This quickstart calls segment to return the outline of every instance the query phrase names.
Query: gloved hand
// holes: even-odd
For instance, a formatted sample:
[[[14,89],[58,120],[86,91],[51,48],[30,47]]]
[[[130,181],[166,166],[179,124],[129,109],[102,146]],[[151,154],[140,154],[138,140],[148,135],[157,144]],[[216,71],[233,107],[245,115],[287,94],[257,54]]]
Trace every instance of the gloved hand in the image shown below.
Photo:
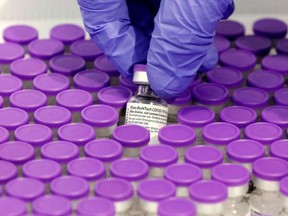
[[[126,77],[132,76],[133,72],[133,65],[137,63],[146,63],[147,60],[149,82],[154,90],[160,97],[167,98],[173,98],[177,96],[187,89],[199,69],[204,70],[211,69],[216,63],[218,59],[216,49],[212,44],[216,26],[219,20],[227,17],[233,12],[234,8],[233,0],[162,0],[160,5],[160,0],[78,0],[85,27],[92,39],[114,64],[119,71]]]

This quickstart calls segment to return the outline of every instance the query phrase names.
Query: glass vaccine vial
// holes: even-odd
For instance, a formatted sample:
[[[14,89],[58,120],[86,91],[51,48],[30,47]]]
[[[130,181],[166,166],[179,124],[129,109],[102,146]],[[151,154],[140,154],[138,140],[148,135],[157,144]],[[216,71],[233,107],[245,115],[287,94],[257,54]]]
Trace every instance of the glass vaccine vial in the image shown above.
[[[157,135],[160,129],[167,124],[168,112],[168,106],[166,102],[158,96],[155,93],[150,87],[146,71],[146,65],[136,64],[134,67],[134,71],[133,82],[138,85],[138,89],[136,95],[130,98],[127,105],[126,111],[125,124],[136,124],[146,127],[150,132],[150,144],[158,143],[158,139]]]

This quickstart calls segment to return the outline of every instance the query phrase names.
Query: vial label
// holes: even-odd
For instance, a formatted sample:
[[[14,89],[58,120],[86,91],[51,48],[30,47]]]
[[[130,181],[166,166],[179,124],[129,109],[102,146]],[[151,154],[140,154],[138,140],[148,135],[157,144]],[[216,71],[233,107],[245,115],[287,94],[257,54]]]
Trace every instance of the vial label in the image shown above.
[[[153,144],[158,143],[158,134],[159,130],[167,124],[168,110],[168,108],[149,104],[128,103],[126,109],[126,114],[125,123],[128,124],[135,124],[140,125],[146,128],[150,131],[150,144]]]

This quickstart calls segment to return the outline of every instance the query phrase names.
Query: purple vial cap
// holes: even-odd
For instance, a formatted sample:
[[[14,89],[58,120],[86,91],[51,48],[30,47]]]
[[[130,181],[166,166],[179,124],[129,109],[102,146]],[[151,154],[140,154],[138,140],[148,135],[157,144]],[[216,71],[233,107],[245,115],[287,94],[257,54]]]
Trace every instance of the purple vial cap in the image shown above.
[[[3,33],[3,37],[6,42],[10,42],[17,43],[20,45],[26,45],[32,41],[37,39],[38,37],[38,32],[34,27],[26,25],[12,25],[14,26],[10,26],[4,29]]]
[[[73,24],[61,24],[57,25],[50,30],[50,38],[55,39],[57,39],[61,41],[66,45],[69,45],[78,40],[84,40],[85,36],[85,32],[84,31],[80,26]]]
[[[274,124],[266,122],[257,122],[259,123],[254,123],[247,126],[244,131],[245,134],[245,138],[255,140],[263,144],[264,145],[270,145],[274,142],[281,139],[283,134],[283,133],[282,129],[278,126]]]
[[[9,64],[18,59],[24,58],[25,51],[24,50],[20,45],[13,43],[4,43],[0,44],[0,64]]]
[[[226,67],[219,67],[221,68],[216,68],[206,73],[206,75],[208,82],[221,84],[227,88],[236,88],[240,87],[243,81],[243,76],[241,72],[238,69]]]
[[[68,124],[61,126],[58,130],[58,139],[60,140],[69,141],[79,146],[83,146],[87,143],[95,139],[96,138],[96,134],[94,129],[90,126],[82,123],[70,123],[72,124]]]
[[[137,71],[142,72],[140,71],[144,72],[142,71],[146,72],[147,70],[147,65],[145,64],[135,64],[133,68],[133,71]]]
[[[17,91],[12,94],[11,95],[9,99],[10,99],[10,106],[25,110],[27,112],[33,112],[37,110],[37,109],[46,105],[48,100],[46,95],[40,91],[31,89],[24,89],[26,90],[21,90]]]
[[[0,96],[0,108],[3,108],[3,105],[4,101],[2,96]]]
[[[26,124],[28,124],[29,120],[29,115],[24,110],[16,108],[2,108],[4,109],[0,109],[0,125],[10,131],[10,130],[14,130],[20,126]],[[10,117],[13,116],[13,118]]]
[[[106,73],[110,76],[119,76],[120,74],[112,63],[105,55],[100,55],[102,56],[97,57],[95,61],[94,62],[94,67],[97,71],[98,70],[102,71]]]
[[[158,137],[160,143],[162,144],[169,145],[176,148],[188,146],[194,144],[196,140],[196,133],[194,129],[188,126],[184,125],[180,125],[174,124],[176,125],[168,125],[163,127],[159,130]]]
[[[178,154],[176,150],[174,148],[167,145],[163,145],[159,144],[160,145],[150,145],[143,148],[140,152],[140,159],[146,162],[149,166],[156,167],[164,167],[168,166],[177,162],[178,158]]]
[[[244,128],[250,124],[256,122],[257,118],[257,114],[256,113],[253,109],[243,106],[232,106],[222,109],[219,115],[220,120],[224,122],[230,123],[242,129],[243,128]]]
[[[244,35],[245,30],[244,25],[236,21],[232,20],[225,20],[227,21],[223,21],[219,22],[216,28],[216,34],[219,35],[223,36],[232,41],[238,38],[239,37]]]
[[[34,147],[41,146],[46,143],[49,142],[51,142],[53,138],[53,134],[51,129],[48,127],[44,125],[38,124],[28,124],[19,127],[15,130],[14,137],[15,135],[15,140],[20,141],[26,142],[34,146]]]
[[[38,76],[34,78],[33,83],[34,88],[44,93],[48,96],[54,96],[61,92],[62,91],[69,89],[70,85],[70,82],[68,78],[63,75],[59,74],[51,73],[50,74],[46,74],[38,75]]]
[[[74,80],[74,84],[76,88],[85,90],[89,92],[97,92],[103,88],[109,86],[110,84],[110,77],[105,73],[100,71],[92,70],[84,70],[86,71],[82,71],[76,74],[73,79]]]
[[[45,183],[51,182],[54,178],[61,176],[61,171],[62,173],[61,166],[56,162],[51,160],[45,159],[36,159],[38,160],[33,160],[28,162],[24,164],[22,169],[23,171],[23,176],[37,179]]]
[[[257,20],[253,25],[253,29],[254,33],[258,35],[262,35],[267,37],[271,39],[277,39],[285,37],[285,36],[287,32],[287,24],[284,22],[280,20],[273,18],[262,18],[264,19]]]
[[[87,61],[93,61],[99,56],[103,53],[102,52],[96,45],[93,40],[80,40],[72,43],[70,47],[70,51],[71,53],[82,57],[83,58]]]
[[[118,127],[117,127],[113,130],[112,139],[118,141],[122,146],[126,147],[130,147],[135,148],[147,145],[149,143],[150,139],[150,134],[149,130],[144,127],[139,125],[127,124],[126,125],[122,125]]]
[[[93,104],[93,99],[92,95],[88,92],[80,89],[69,89],[61,92],[56,95],[56,104],[60,106],[64,107],[73,112],[79,112],[84,108],[88,106]]]
[[[221,54],[219,59],[222,66],[225,66],[235,68],[243,72],[251,70],[255,67],[256,63],[256,58],[254,54],[250,52],[245,50],[229,49]]]
[[[0,200],[0,215],[3,216],[21,216],[25,214],[26,212],[26,207],[25,203],[21,200],[16,198],[10,197],[1,197]]]
[[[158,202],[165,199],[175,196],[176,190],[176,188],[174,184],[167,180],[163,179],[146,179],[148,180],[144,180],[138,184],[138,195],[140,199],[142,199],[150,201],[154,201]]]
[[[194,87],[202,82],[201,76],[197,75],[196,75],[193,80],[189,86],[189,88],[188,88],[192,94],[192,91]]]
[[[111,106],[115,108],[124,108],[126,105],[128,101],[133,94],[131,90],[125,87],[121,86],[110,86],[112,87],[108,87],[101,89],[98,93],[98,100],[100,104],[105,104]]]
[[[52,58],[49,62],[51,72],[56,73],[62,74],[66,76],[73,76],[77,73],[86,69],[86,64],[85,60],[81,57],[76,55],[70,54],[66,54],[62,55],[59,55]]]
[[[71,214],[72,212],[72,207],[69,199],[60,196],[52,195],[45,195],[35,200],[32,204],[32,208],[34,213],[41,215],[66,216]]]
[[[18,171],[16,167],[13,163],[7,161],[1,160],[0,161],[0,184],[4,184],[13,179],[17,177],[18,173]]]
[[[99,160],[105,163],[110,162],[117,160],[121,158],[123,153],[122,145],[118,142],[114,140],[106,139],[100,139],[98,140],[94,140],[90,142],[85,145],[85,155]]]
[[[99,215],[100,216],[114,216],[115,214],[115,208],[113,202],[107,199],[99,197],[91,197],[83,200],[78,204],[77,209],[77,214],[80,216],[84,216],[88,215],[95,216]]]
[[[259,142],[254,140],[244,139],[240,140],[237,140],[232,142],[228,144],[227,149],[227,155],[229,159],[237,162],[244,163],[252,163],[256,160],[265,156],[265,149],[263,145]]]
[[[30,202],[41,196],[45,195],[45,184],[40,181],[36,179],[22,177],[12,180],[6,184],[5,188],[8,195],[22,200],[28,202]]]
[[[230,41],[224,37],[219,35],[216,35],[214,38],[214,44],[218,53],[219,54],[220,54],[229,49],[230,47]]]
[[[222,163],[223,161],[223,155],[221,151],[215,147],[211,146],[206,146],[202,145],[204,146],[196,146],[189,149],[185,152],[185,161],[188,163],[194,164],[195,165],[201,168],[201,169],[206,168],[210,169],[217,165]]]
[[[283,75],[287,75],[288,73],[288,56],[286,55],[269,55],[271,56],[267,56],[262,60],[261,65],[263,69],[272,70],[278,72]]]
[[[5,128],[0,126],[0,144],[4,143],[8,141],[9,141],[10,137],[9,131]]]
[[[168,104],[170,105],[178,106],[190,104],[192,101],[192,95],[190,91],[187,90],[184,92],[179,96],[173,100],[174,101]]]
[[[202,171],[199,167],[192,164],[184,163],[176,163],[178,164],[173,164],[169,166],[165,169],[165,175],[164,173],[165,179],[166,179],[172,182],[177,186],[184,187],[189,186],[193,183],[202,180],[203,176],[202,175]]]
[[[30,56],[43,60],[49,60],[54,57],[58,55],[62,55],[64,52],[64,45],[61,41],[53,39],[38,39],[40,40],[35,40],[28,44],[28,51],[30,55]]]
[[[11,74],[23,80],[31,80],[35,78],[38,75],[46,73],[48,68],[45,62],[39,59],[33,58],[28,58],[26,59],[19,59],[11,63],[10,67],[11,71]]]
[[[148,165],[143,161],[138,159],[126,158],[125,159],[121,159],[113,162],[110,168],[111,176],[120,178],[125,179],[131,182],[138,181],[140,181],[148,177],[148,173],[149,169]]]
[[[256,160],[253,164],[253,173],[256,178],[258,178],[270,181],[279,181],[284,177],[288,175],[288,163],[284,160],[279,158],[271,157],[266,157],[268,158],[263,158]]]
[[[288,106],[288,88],[284,88],[277,90],[274,94],[274,96],[275,104],[280,105]]]
[[[67,163],[70,161],[79,157],[79,151],[78,147],[74,144],[70,142],[64,141],[54,141],[44,144],[41,148],[41,157],[45,159],[49,159],[55,161],[59,163]]]
[[[158,211],[158,215],[161,216],[196,216],[196,210],[195,206],[191,200],[188,200],[184,198],[173,197],[173,198],[166,199],[160,202],[159,204]]]
[[[261,117],[263,121],[273,123],[277,125],[283,129],[288,128],[288,108],[287,106],[283,106],[277,105],[275,106],[271,106],[264,109],[261,114]]]
[[[3,160],[9,161],[15,164],[16,165],[21,165],[29,161],[34,159],[35,155],[35,151],[32,145],[28,144],[29,143],[18,141],[9,141],[11,142],[7,142],[0,145],[0,158]]]
[[[233,164],[225,163],[226,164],[222,164],[215,166],[212,170],[211,175],[213,180],[224,183],[227,187],[241,186],[249,183],[250,179],[250,173],[246,168],[241,165],[237,164]]]
[[[253,87],[242,87],[244,88],[237,89],[233,92],[232,96],[232,100],[235,105],[244,106],[254,109],[260,109],[265,107],[268,106],[269,98],[269,96],[267,92],[261,89]]]
[[[129,89],[133,92],[136,92],[138,87],[135,83],[134,83],[132,78],[126,78],[121,74],[119,77],[119,81],[120,85],[125,87]]]
[[[17,77],[10,75],[0,75],[0,95],[3,97],[8,97],[13,93],[17,91],[22,89],[23,87],[23,82]]]
[[[128,181],[123,179],[117,178],[107,178],[109,179],[105,179],[99,180],[95,186],[95,195],[101,197],[106,198],[115,202],[120,201],[124,201],[132,198],[133,196],[133,189],[132,184]]]
[[[277,42],[276,46],[276,50],[277,54],[286,54],[287,56],[288,52],[288,39],[286,38],[284,39],[282,39]]]
[[[273,157],[275,157],[283,159],[287,161],[288,161],[288,153],[287,149],[288,151],[287,145],[288,147],[288,140],[286,139],[282,139],[284,140],[279,140],[272,143],[270,147],[270,155]]]
[[[70,161],[67,165],[67,170],[70,175],[81,177],[89,181],[93,181],[98,180],[105,177],[105,167],[103,163],[99,160],[92,158],[81,158]]]
[[[227,187],[222,183],[214,180],[202,180],[191,185],[189,189],[189,193],[192,200],[196,202],[203,203],[207,203],[211,204],[216,203],[223,202],[227,199],[228,195]]]
[[[181,108],[178,112],[178,117],[177,115],[178,121],[179,123],[185,125],[195,128],[203,127],[206,125],[215,121],[215,115],[213,111],[206,107],[200,106],[188,106]]]
[[[119,119],[119,115],[118,111],[114,108],[107,105],[101,104],[97,105],[92,105],[87,107],[83,109],[81,113],[82,121],[87,124],[93,127],[107,127],[115,125],[118,121]]]

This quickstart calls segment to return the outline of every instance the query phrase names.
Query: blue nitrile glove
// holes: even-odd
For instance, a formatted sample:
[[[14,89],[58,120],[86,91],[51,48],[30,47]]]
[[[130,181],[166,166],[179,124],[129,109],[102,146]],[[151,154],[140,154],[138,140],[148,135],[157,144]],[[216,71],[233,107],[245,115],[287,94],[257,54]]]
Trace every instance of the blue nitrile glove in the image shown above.
[[[145,63],[147,59],[149,81],[152,87],[158,95],[164,98],[171,98],[175,97],[184,91],[190,84],[199,69],[204,70],[210,69],[214,67],[218,58],[215,48],[212,44],[215,31],[216,25],[220,19],[228,17],[234,10],[233,0],[162,0],[160,5],[160,0],[78,0],[86,29],[92,38],[114,64],[121,73],[127,77],[132,75],[133,65],[137,63]],[[156,13],[155,23],[153,25],[153,20]],[[152,39],[150,34],[153,32]]]

